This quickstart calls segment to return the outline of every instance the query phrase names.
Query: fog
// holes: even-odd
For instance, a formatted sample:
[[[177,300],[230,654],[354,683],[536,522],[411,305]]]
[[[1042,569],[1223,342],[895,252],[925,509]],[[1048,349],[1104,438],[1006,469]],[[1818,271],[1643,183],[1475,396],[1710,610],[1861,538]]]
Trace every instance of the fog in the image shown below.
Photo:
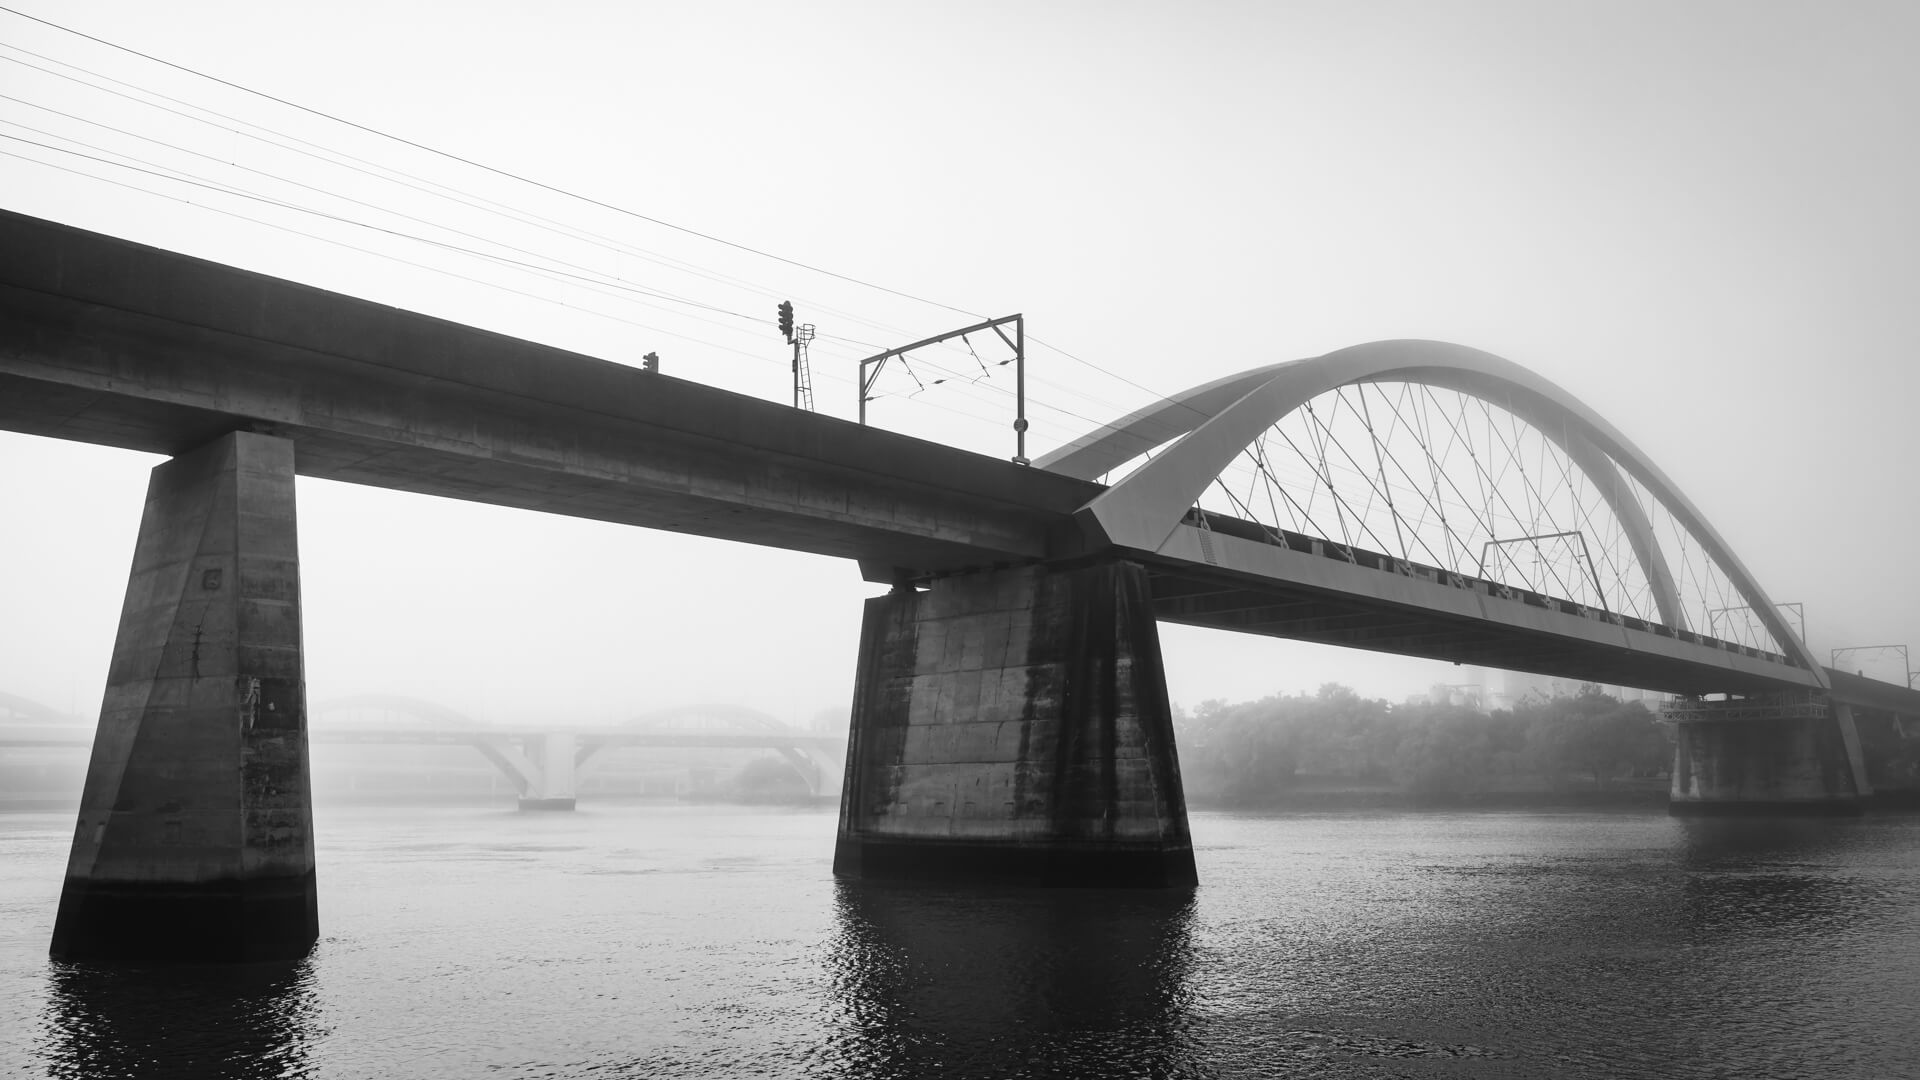
[[[656,349],[667,373],[784,402],[791,391],[773,297],[789,296],[823,337],[813,359],[821,411],[851,417],[858,356],[1014,310],[1047,345],[1031,352],[1036,454],[1151,398],[1255,365],[1395,336],[1452,340],[1503,355],[1553,380],[1622,429],[1697,504],[1775,600],[1802,603],[1814,652],[1911,640],[1917,319],[1913,49],[1920,16],[1909,4],[1564,4],[545,5],[541,8],[342,2],[321,9],[186,1],[19,8],[145,54],[546,185],[521,183],[0,12],[0,92],[41,107],[0,100],[0,206],[632,364]],[[429,699],[488,723],[612,722],[668,705],[728,700],[800,725],[849,702],[863,585],[854,565],[820,557],[302,479],[298,491],[310,701],[374,691]],[[0,457],[0,689],[82,716],[97,710],[151,456],[4,434]],[[340,214],[400,232],[433,201],[418,189],[360,181],[245,135],[255,124],[623,244],[551,243],[570,260],[725,312],[593,291],[333,221],[290,215],[19,142],[50,130],[232,183],[263,169],[363,200]],[[1163,626],[1173,699],[1246,699],[1338,681],[1392,699],[1461,678],[1441,664]],[[1000,383],[890,384],[872,409],[881,426],[1006,457],[1013,451]],[[202,126],[48,74],[58,61],[227,116]],[[516,245],[530,229],[469,207],[434,219]],[[139,143],[46,112],[82,114],[159,141]]]

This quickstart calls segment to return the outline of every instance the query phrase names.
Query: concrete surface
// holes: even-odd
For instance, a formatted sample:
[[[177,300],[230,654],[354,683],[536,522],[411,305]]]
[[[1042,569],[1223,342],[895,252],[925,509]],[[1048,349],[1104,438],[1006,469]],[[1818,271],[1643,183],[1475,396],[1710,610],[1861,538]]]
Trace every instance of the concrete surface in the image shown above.
[[[1107,562],[1065,570],[1032,566],[945,578],[923,591],[900,591],[867,601],[834,873],[861,878],[959,877],[1056,885],[1187,886],[1196,880],[1161,660],[1145,570],[1134,564]]]
[[[253,960],[302,955],[317,938],[316,880],[308,770],[292,443],[266,436],[238,432],[153,469],[52,941],[52,955],[68,960]]]

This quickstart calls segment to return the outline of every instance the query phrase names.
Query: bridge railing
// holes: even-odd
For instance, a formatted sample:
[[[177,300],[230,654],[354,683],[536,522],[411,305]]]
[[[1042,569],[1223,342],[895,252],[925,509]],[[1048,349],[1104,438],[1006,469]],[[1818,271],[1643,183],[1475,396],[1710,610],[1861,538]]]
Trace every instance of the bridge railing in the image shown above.
[[[1833,708],[1830,695],[1822,691],[1795,690],[1748,695],[1721,700],[1692,697],[1671,697],[1663,702],[1660,711],[1665,719],[1676,722],[1703,721],[1751,721],[1797,719],[1825,719],[1831,717]]]

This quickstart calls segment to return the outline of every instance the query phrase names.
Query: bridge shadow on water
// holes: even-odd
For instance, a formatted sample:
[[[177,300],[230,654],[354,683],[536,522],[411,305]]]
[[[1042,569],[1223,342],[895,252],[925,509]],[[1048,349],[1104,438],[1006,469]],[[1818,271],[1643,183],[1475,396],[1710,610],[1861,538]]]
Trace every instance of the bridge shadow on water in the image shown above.
[[[308,1074],[310,1046],[320,1037],[311,961],[238,965],[185,965],[133,968],[50,962],[48,1002],[40,1020],[38,1039],[47,1076],[59,1080],[112,1080],[125,1077],[207,1080],[255,1080]]]
[[[813,1066],[833,1075],[872,1077],[1059,1075],[1182,1075],[1190,1072],[1194,1048],[1188,1030],[1195,902],[1191,892],[1151,893],[1098,890],[950,890],[841,881],[836,886],[836,931],[828,959],[841,1023],[816,1051]]]

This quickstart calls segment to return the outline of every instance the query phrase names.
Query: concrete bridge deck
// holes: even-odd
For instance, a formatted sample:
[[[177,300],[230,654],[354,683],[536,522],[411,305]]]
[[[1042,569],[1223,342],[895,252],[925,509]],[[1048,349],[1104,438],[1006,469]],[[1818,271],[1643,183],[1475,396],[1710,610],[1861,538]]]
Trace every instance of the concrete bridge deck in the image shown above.
[[[175,455],[236,429],[290,439],[298,474],[857,559],[869,580],[888,582],[999,564],[1083,557],[1097,544],[1075,514],[1107,489],[1100,485],[37,219],[0,211],[0,422],[2,429]],[[1184,523],[1162,550],[1107,550],[1150,568],[1157,616],[1182,623],[1684,693],[1802,689],[1818,685],[1810,671],[1779,656],[1395,563],[1385,555],[1353,562],[1250,538],[1256,534],[1214,514],[1211,529]]]
[[[1100,488],[1089,483],[658,374],[0,210],[0,428],[169,455],[180,454],[233,430],[252,430],[293,440],[298,474],[857,559],[877,567],[947,568],[1045,556],[1049,534]]]

